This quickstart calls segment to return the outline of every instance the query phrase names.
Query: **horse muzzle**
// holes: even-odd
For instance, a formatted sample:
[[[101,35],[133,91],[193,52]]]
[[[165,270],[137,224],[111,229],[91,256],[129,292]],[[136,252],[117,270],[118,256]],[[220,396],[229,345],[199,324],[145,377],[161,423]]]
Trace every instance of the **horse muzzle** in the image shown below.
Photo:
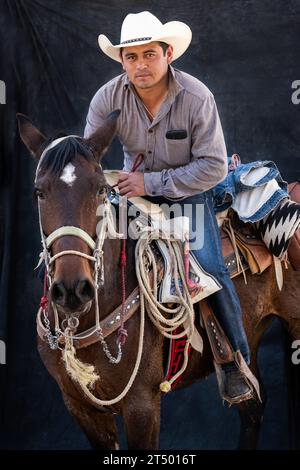
[[[86,313],[90,310],[95,294],[94,285],[87,279],[83,279],[76,281],[72,286],[68,286],[62,281],[53,281],[50,291],[51,300],[56,306],[59,313],[64,314],[70,314],[74,313],[82,315]]]

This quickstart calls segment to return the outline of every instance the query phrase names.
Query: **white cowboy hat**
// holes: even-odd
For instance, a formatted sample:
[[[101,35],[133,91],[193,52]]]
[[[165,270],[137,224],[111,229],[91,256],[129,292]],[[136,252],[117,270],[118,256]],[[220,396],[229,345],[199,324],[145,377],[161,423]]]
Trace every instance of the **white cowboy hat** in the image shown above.
[[[173,21],[163,24],[154,15],[147,11],[135,14],[128,14],[125,18],[122,25],[121,32],[120,44],[114,46],[105,35],[101,34],[98,38],[98,44],[102,51],[111,58],[116,61],[121,62],[120,53],[120,48],[145,44],[155,41],[160,41],[172,45],[174,50],[173,56],[173,60],[179,58],[186,50],[191,42],[192,34],[191,29],[185,23],[177,21]]]

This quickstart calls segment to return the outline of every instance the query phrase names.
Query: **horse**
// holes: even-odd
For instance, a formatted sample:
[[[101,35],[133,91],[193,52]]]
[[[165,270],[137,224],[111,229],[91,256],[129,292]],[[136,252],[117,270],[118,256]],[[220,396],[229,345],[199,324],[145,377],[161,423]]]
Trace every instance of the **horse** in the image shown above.
[[[115,133],[118,113],[114,111],[90,138],[70,137],[61,141],[53,148],[50,158],[43,154],[50,142],[26,116],[18,115],[19,131],[22,140],[38,164],[35,183],[35,192],[39,202],[41,228],[46,237],[62,227],[69,226],[76,227],[88,234],[89,240],[97,240],[97,209],[105,204],[107,184],[101,165],[101,158],[110,144]],[[38,350],[45,367],[58,384],[68,411],[79,424],[94,449],[117,450],[119,446],[115,416],[121,415],[129,449],[155,449],[159,448],[161,396],[160,385],[164,379],[164,365],[163,357],[167,347],[167,341],[146,314],[143,344],[138,371],[131,386],[120,400],[107,406],[95,406],[69,374],[62,359],[63,347],[55,347],[38,336]],[[56,259],[52,266],[52,282],[48,295],[50,299],[47,319],[50,329],[54,331],[55,317],[53,306],[57,309],[59,325],[76,312],[78,332],[82,332],[95,326],[95,310],[98,304],[100,321],[104,319],[122,303],[122,290],[120,286],[120,259],[122,248],[119,238],[105,238],[102,251],[104,275],[104,283],[97,285],[95,295],[95,275],[91,253],[91,245],[83,238],[67,232],[53,241],[50,254]],[[257,363],[257,354],[262,336],[274,318],[279,318],[292,339],[300,338],[300,274],[290,267],[284,270],[284,283],[281,291],[277,288],[274,267],[270,266],[260,275],[248,276],[247,286],[241,276],[233,279],[242,307],[244,325],[251,352],[250,369],[260,382],[262,401],[255,398],[237,404],[241,423],[238,448],[252,449],[256,447],[266,399]],[[122,360],[113,362],[109,361],[98,340],[76,352],[81,363],[92,364],[101,377],[94,385],[93,396],[105,403],[111,403],[111,399],[120,395],[126,388],[139,352],[138,348],[141,317],[137,312],[126,321],[127,339],[122,349]],[[206,377],[214,371],[212,352],[205,331],[199,323],[198,308],[195,304],[197,327],[203,338],[203,353],[191,349],[188,365],[177,388],[182,388]],[[124,271],[127,292],[132,292],[137,286],[135,263],[135,240],[127,238],[127,261]],[[106,339],[106,345],[112,356],[117,353],[117,332],[113,331]],[[69,252],[67,256],[59,256],[64,252]]]

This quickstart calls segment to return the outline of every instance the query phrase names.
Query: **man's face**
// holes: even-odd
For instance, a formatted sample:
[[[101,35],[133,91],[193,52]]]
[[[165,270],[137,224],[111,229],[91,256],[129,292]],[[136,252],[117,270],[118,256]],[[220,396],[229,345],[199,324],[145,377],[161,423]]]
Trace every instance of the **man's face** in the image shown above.
[[[165,54],[165,56],[162,48],[158,42],[153,42],[144,45],[125,47],[122,51],[122,63],[124,71],[126,71],[129,79],[137,89],[149,89],[153,88],[162,81],[162,80],[166,75],[168,70],[168,66],[171,62],[173,57],[173,50],[172,46],[169,46]]]

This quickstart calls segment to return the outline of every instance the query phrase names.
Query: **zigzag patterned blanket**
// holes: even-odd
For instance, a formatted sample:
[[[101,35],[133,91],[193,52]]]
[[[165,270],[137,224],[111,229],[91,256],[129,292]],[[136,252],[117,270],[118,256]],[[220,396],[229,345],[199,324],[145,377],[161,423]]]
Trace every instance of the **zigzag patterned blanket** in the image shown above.
[[[300,204],[292,201],[288,198],[281,201],[266,217],[255,223],[256,228],[260,236],[272,254],[281,259],[285,254],[288,248],[289,242],[300,226]]]

